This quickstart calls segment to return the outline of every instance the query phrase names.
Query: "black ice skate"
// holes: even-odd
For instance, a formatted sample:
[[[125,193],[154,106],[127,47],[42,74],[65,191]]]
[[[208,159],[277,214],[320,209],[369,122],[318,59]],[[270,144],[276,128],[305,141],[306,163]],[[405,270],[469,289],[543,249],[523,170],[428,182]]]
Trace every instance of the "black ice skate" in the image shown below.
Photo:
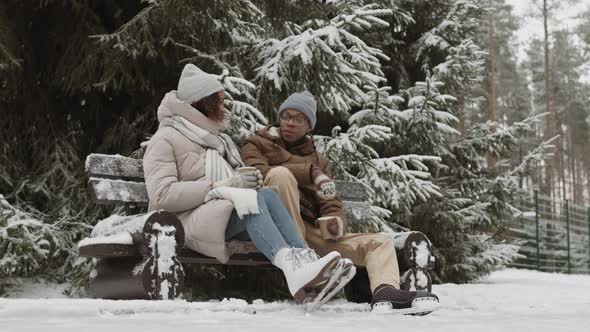
[[[441,307],[440,306],[438,297],[434,294],[422,291],[407,291],[397,289],[390,285],[383,284],[377,287],[373,293],[373,296],[371,304],[372,312],[378,314],[399,314],[422,315],[426,315]]]

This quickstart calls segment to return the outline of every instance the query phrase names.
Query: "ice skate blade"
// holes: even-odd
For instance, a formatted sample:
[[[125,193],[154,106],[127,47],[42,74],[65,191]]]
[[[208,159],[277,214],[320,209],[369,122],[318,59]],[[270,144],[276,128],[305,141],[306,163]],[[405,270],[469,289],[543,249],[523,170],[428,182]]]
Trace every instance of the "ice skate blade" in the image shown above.
[[[316,297],[313,301],[307,303],[305,310],[306,314],[313,312],[317,310],[323,305],[327,302],[335,295],[353,278],[356,273],[356,268],[352,263],[346,264],[343,259],[339,264],[339,270],[334,276]]]
[[[434,301],[426,301],[422,300],[419,305],[409,308],[398,309],[394,309],[391,304],[386,302],[382,303],[377,303],[373,306],[372,313],[376,315],[411,315],[420,316],[429,314],[441,308],[442,307],[438,302]],[[432,302],[427,304],[426,302]]]

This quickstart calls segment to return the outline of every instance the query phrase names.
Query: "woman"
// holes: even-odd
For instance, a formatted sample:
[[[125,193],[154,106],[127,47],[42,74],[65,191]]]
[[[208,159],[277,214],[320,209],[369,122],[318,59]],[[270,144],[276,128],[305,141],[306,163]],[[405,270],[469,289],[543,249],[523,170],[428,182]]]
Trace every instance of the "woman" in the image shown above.
[[[186,239],[184,244],[191,249],[225,262],[230,258],[225,241],[230,239],[251,240],[260,252],[284,272],[291,293],[300,304],[315,293],[309,291],[321,287],[343,262],[338,252],[332,252],[320,259],[311,249],[307,249],[288,213],[273,190],[258,190],[262,182],[260,173],[255,170],[237,169],[244,166],[237,149],[229,137],[221,132],[228,127],[229,117],[224,108],[224,92],[222,86],[215,76],[208,74],[191,64],[187,64],[183,69],[178,85],[178,90],[167,93],[158,109],[159,128],[150,141],[143,160],[150,210],[162,209],[176,214],[184,226]]]

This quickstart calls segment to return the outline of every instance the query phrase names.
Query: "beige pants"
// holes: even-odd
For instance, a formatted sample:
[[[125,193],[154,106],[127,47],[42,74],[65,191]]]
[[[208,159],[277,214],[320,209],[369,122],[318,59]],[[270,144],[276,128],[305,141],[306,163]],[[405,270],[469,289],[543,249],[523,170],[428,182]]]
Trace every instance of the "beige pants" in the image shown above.
[[[351,259],[355,265],[366,267],[369,276],[371,291],[381,284],[389,284],[399,289],[400,278],[398,264],[392,239],[379,234],[365,233],[348,233],[338,240],[325,240],[321,237],[319,228],[305,223],[300,214],[300,195],[297,180],[287,168],[279,166],[274,168],[269,171],[264,181],[264,186],[271,186],[276,188],[281,200],[293,218],[300,232],[310,248],[314,249],[321,257],[332,251],[338,251],[345,258]]]

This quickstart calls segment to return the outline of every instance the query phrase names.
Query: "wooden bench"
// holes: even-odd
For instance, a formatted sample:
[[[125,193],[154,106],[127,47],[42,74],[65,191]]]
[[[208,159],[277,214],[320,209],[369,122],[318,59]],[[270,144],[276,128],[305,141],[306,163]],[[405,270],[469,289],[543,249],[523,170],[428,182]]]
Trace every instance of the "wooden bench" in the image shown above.
[[[184,230],[176,215],[165,211],[146,213],[148,201],[141,160],[114,155],[90,154],[86,161],[86,171],[89,177],[89,194],[96,204],[124,204],[140,214],[125,216],[114,215],[97,223],[90,237],[83,240],[78,244],[80,256],[96,258],[96,265],[91,280],[90,287],[97,297],[111,299],[174,299],[180,295],[184,280],[183,264],[221,264],[215,259],[198,253],[184,247]],[[432,283],[429,272],[435,262],[430,253],[431,242],[421,232],[403,231],[392,235],[396,248],[403,289],[431,289]],[[363,186],[356,183],[336,181],[337,189],[350,224],[365,222],[371,214],[367,193]],[[271,263],[249,242],[230,241],[227,248],[232,254],[227,264],[272,267]],[[350,302],[370,302],[370,292],[366,270],[360,267],[355,278],[346,286],[345,295]]]

